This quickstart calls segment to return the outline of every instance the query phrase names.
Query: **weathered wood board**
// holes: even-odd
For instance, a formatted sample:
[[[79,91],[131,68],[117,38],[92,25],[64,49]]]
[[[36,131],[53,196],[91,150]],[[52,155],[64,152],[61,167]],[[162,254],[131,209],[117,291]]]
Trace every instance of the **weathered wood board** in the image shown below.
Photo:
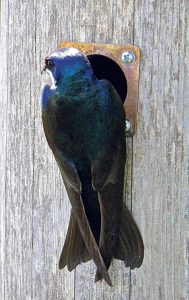
[[[178,300],[189,300],[189,25],[189,0],[146,0],[106,1],[108,0],[36,1],[1,0],[0,81],[0,256],[0,300],[25,300],[85,299]],[[138,116],[138,130],[133,139],[128,140],[128,150],[127,175],[125,189],[125,199],[130,207],[143,236],[145,247],[145,259],[141,268],[132,272],[124,267],[122,263],[117,261],[113,262],[110,272],[114,287],[110,288],[104,283],[94,284],[95,267],[92,262],[79,266],[75,272],[70,273],[66,270],[58,271],[58,261],[68,225],[70,206],[57,166],[45,140],[42,128],[40,107],[41,77],[40,72],[44,57],[63,40],[101,43],[134,44],[141,48],[142,54]]]

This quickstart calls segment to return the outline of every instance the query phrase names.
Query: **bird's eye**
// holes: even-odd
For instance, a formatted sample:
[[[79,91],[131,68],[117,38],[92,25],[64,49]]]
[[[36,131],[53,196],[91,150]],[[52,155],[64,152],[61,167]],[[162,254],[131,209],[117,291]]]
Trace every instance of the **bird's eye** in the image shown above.
[[[47,68],[52,69],[54,66],[54,64],[52,60],[48,59],[46,59],[45,62]]]

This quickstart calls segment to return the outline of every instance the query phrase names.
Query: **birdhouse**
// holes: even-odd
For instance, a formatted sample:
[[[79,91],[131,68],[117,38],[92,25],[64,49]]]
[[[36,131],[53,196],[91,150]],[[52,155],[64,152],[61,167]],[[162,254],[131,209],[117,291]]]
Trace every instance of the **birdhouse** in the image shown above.
[[[1,0],[0,33],[0,54],[0,182],[0,299],[5,300],[9,299],[90,300],[106,299],[111,300],[185,300],[189,298],[189,131],[189,1],[185,0],[166,1],[142,0],[113,0],[35,1]],[[43,130],[41,116],[41,99],[42,79],[41,72],[45,57],[57,48],[58,42],[60,47],[71,46],[77,48],[87,55],[98,79],[105,78],[109,80],[120,95],[125,109],[127,154],[125,172],[123,201],[134,218],[143,238],[145,253],[143,263],[139,269],[126,268],[122,261],[114,259],[108,271],[112,282],[112,288],[103,280],[94,284],[96,269],[92,260],[79,265],[71,273],[65,268],[59,271],[59,259],[69,225],[71,206],[68,200],[68,196],[55,160],[46,142]]]

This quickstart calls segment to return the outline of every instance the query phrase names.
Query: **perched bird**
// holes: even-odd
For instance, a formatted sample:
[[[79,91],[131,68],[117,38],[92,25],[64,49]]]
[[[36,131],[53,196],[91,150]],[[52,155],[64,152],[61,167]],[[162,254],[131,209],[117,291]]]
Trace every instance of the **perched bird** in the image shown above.
[[[133,218],[123,201],[124,172],[126,155],[125,124],[125,115],[123,105],[118,94],[109,81],[105,80],[97,80],[89,61],[85,55],[75,48],[63,48],[55,51],[45,58],[44,70],[51,76],[51,86],[45,84],[42,95],[42,117],[44,130],[47,141],[53,153],[60,170],[71,204],[71,216],[66,239],[59,262],[59,267],[63,268],[67,265],[69,272],[81,263],[93,259],[97,269],[95,281],[103,279],[111,286],[112,284],[108,272],[112,259],[116,258],[124,261],[126,267],[137,268],[142,264],[144,250],[141,235]]]

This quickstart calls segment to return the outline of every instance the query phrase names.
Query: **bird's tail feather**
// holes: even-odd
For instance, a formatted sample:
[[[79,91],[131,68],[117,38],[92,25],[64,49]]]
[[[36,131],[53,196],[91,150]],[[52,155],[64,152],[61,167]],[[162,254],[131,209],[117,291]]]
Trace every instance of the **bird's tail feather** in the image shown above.
[[[142,238],[139,230],[131,214],[125,204],[123,204],[122,211],[120,227],[118,241],[117,249],[114,256],[117,259],[124,261],[126,267],[130,267],[131,269],[138,268],[140,267],[143,261],[144,253],[144,247]]]
[[[124,261],[126,267],[130,267],[131,269],[138,268],[140,267],[143,261],[144,253],[144,247],[141,235],[139,230],[131,214],[125,204],[123,203],[121,216],[121,220],[120,224],[118,241],[115,254],[114,253],[114,258]],[[95,282],[102,280],[102,276],[98,270],[95,277]]]
[[[72,211],[71,213],[70,220],[66,238],[64,246],[60,257],[59,264],[59,268],[61,269],[65,267],[67,265],[68,270],[71,271],[79,264],[82,262],[86,262],[90,260],[91,259],[82,237],[75,217]]]

